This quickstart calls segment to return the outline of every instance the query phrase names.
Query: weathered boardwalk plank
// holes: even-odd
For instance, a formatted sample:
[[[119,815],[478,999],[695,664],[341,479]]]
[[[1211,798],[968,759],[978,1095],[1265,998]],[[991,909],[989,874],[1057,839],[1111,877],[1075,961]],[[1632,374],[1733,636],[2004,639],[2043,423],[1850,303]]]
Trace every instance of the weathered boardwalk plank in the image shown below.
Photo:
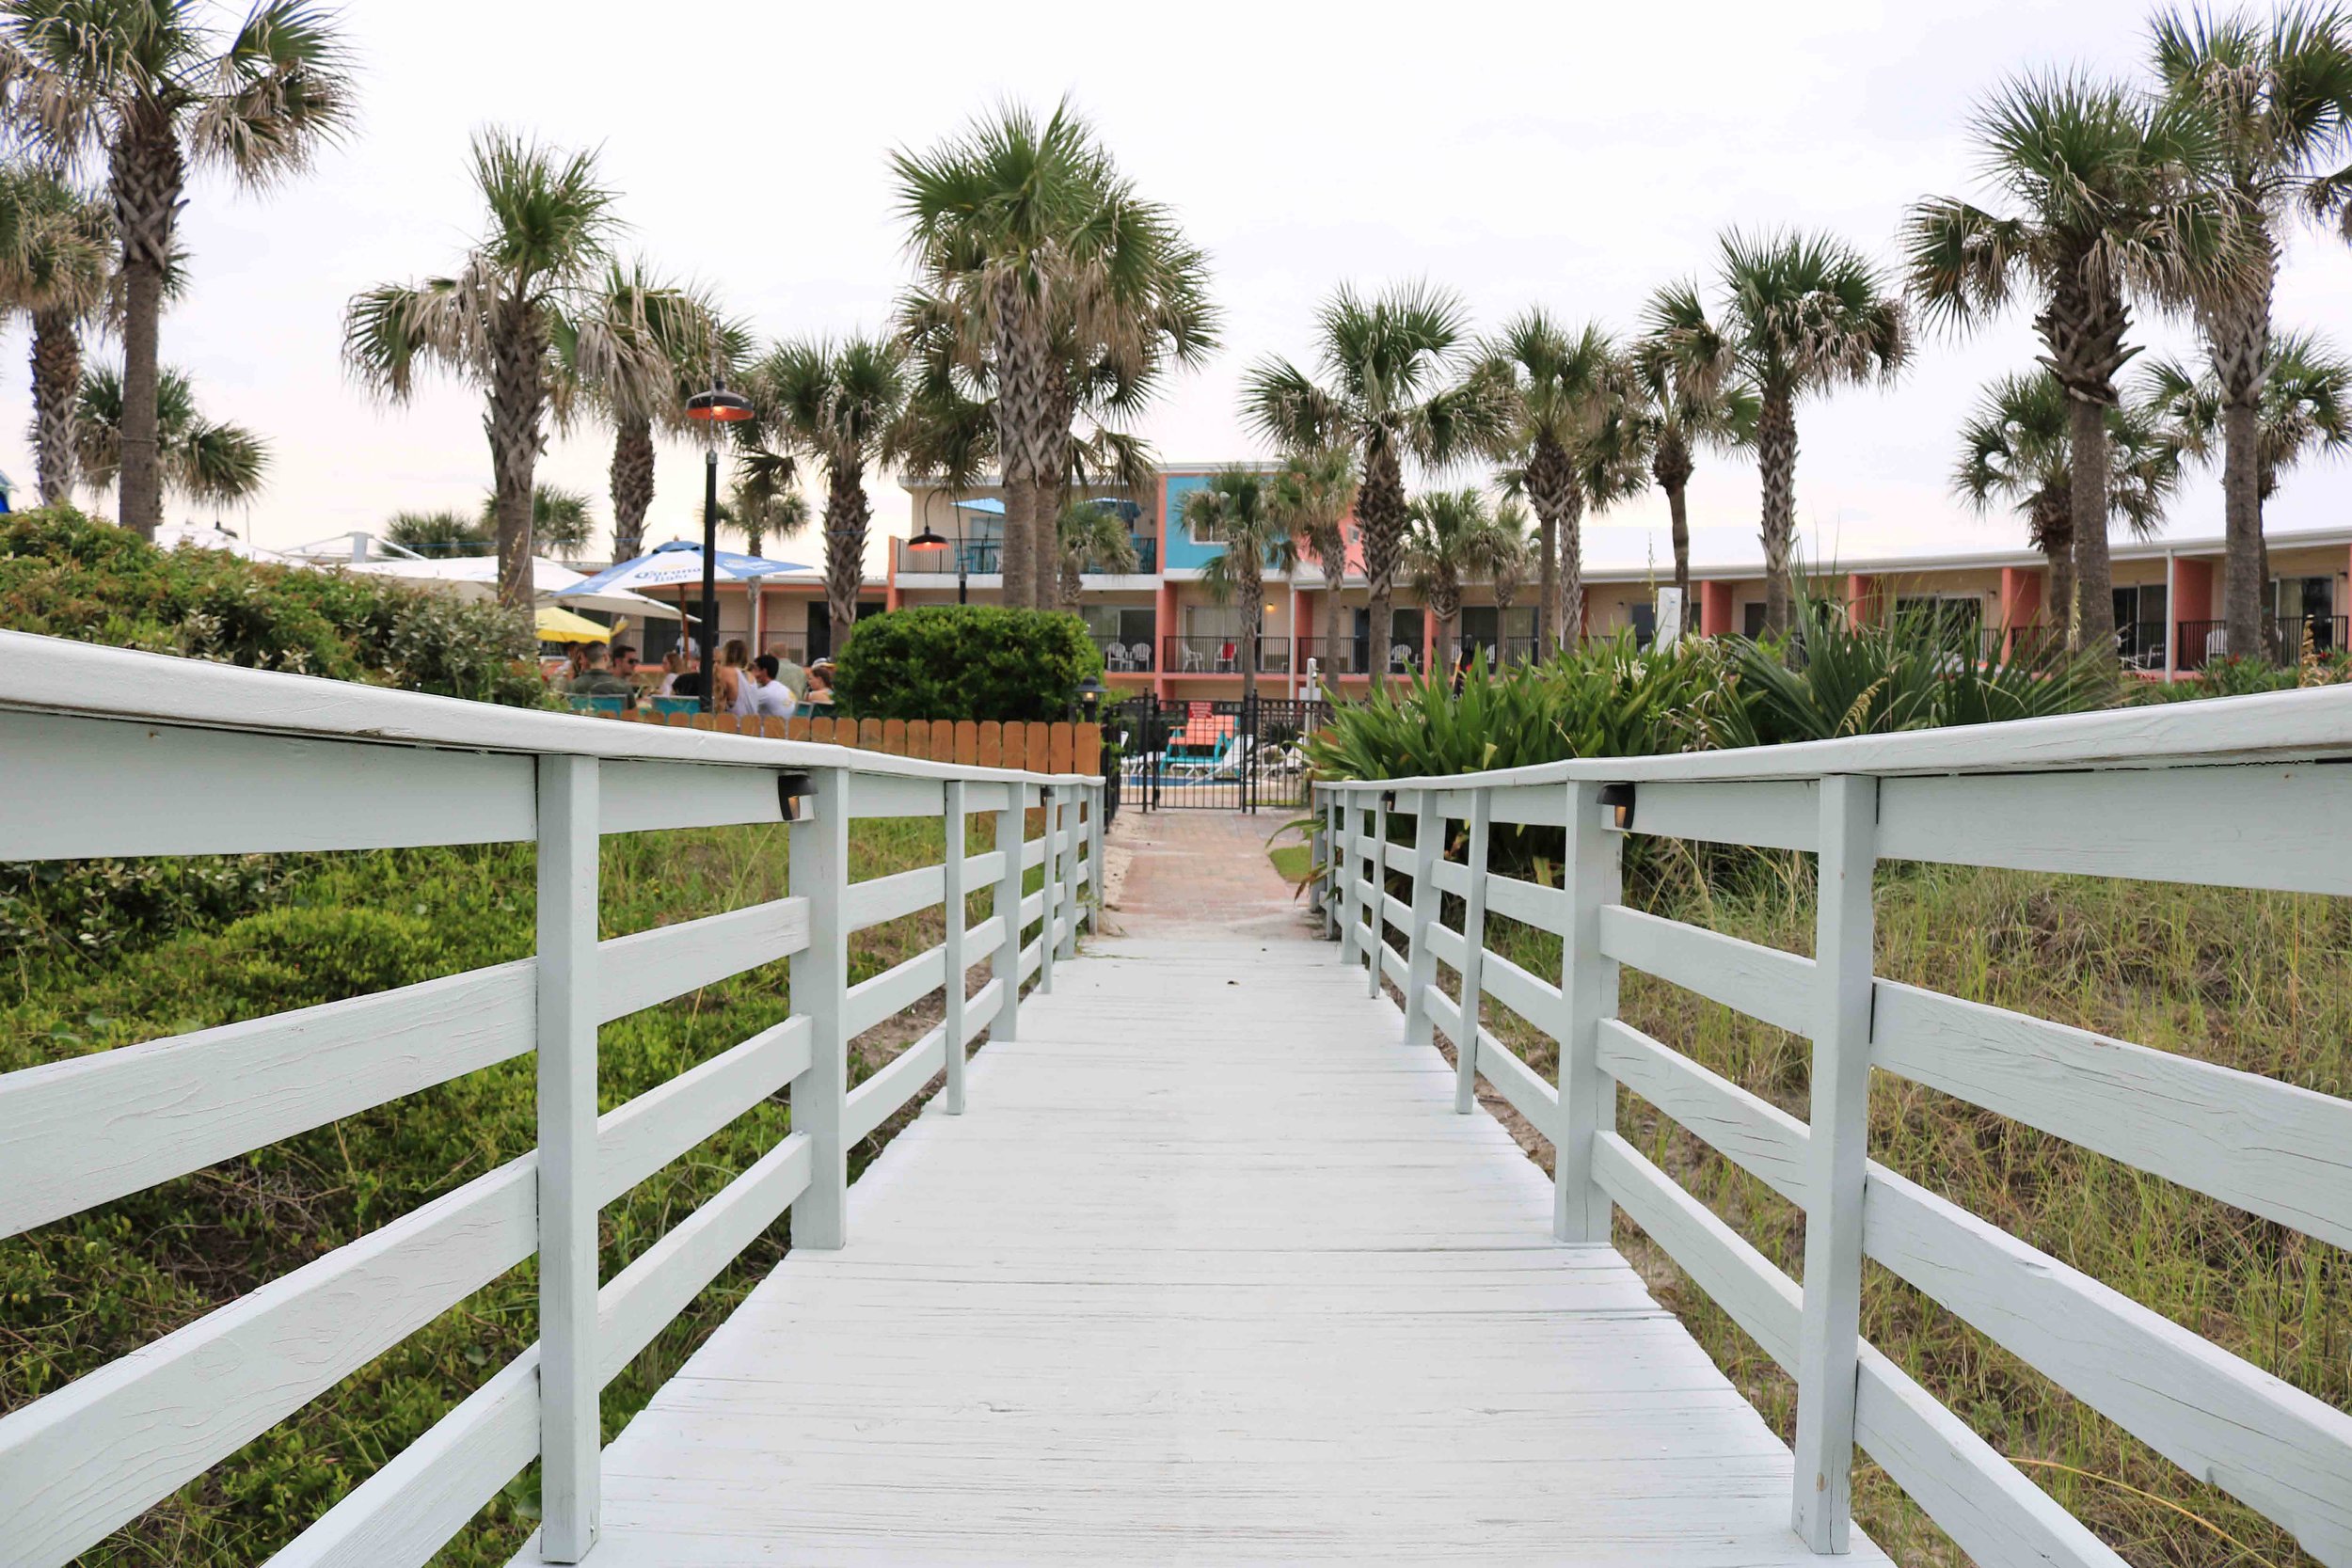
[[[599,1568],[703,1568],[723,1564],[1327,1562],[1668,1563],[1722,1568],[1815,1562],[1789,1529],[1790,1455],[1612,1249],[1551,1243],[1551,1186],[1490,1117],[1453,1115],[1453,1074],[1434,1050],[1403,1046],[1401,1017],[1325,947],[1301,942],[1101,942],[1023,1009],[1021,1039],[991,1045],[973,1061],[967,1116],[921,1116],[852,1190],[847,1250],[792,1253],[606,1451]],[[1857,1533],[1853,1562],[1884,1561]]]

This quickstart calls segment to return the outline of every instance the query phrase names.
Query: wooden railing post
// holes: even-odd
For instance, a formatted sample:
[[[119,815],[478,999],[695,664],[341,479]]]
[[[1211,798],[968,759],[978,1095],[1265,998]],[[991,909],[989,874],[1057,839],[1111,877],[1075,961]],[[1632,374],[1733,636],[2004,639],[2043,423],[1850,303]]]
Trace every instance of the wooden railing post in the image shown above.
[[[943,816],[944,857],[944,947],[946,980],[943,996],[946,1054],[945,1112],[953,1116],[963,1113],[965,1101],[966,961],[964,931],[966,918],[964,785],[961,780],[950,779],[944,784]]]
[[[541,1554],[548,1562],[578,1563],[596,1542],[599,1511],[600,1391],[595,1338],[598,1273],[596,1141],[597,1068],[598,766],[595,758],[547,754],[537,764],[536,1014],[542,1508]]]
[[[1816,1553],[1843,1554],[1850,1548],[1850,1483],[1857,1391],[1863,1211],[1867,1160],[1869,1063],[1874,951],[1873,899],[1878,782],[1863,775],[1830,775],[1820,781],[1813,1053],[1803,1304],[1796,1371],[1798,1389],[1792,1522],[1797,1532]]]
[[[1386,942],[1386,902],[1388,792],[1382,791],[1375,794],[1373,839],[1368,848],[1370,895],[1367,911],[1367,924],[1373,943],[1364,956],[1367,967],[1368,995],[1377,997],[1381,990],[1383,966],[1382,950]]]
[[[1567,827],[1565,883],[1566,905],[1561,974],[1561,1018],[1558,1029],[1560,1124],[1555,1149],[1555,1237],[1562,1242],[1605,1243],[1611,1239],[1612,1203],[1592,1178],[1592,1152],[1597,1132],[1615,1130],[1615,1085],[1598,1068],[1599,1023],[1617,1013],[1619,966],[1599,950],[1600,911],[1621,899],[1621,835],[1604,823],[1599,784],[1575,782],[1567,785]]]
[[[1083,787],[1073,784],[1065,786],[1063,857],[1061,887],[1062,923],[1058,957],[1065,959],[1075,958],[1079,918],[1079,856],[1084,792]]]
[[[848,774],[838,768],[812,771],[809,815],[789,826],[789,892],[807,900],[809,944],[790,958],[790,993],[792,1009],[810,1018],[811,1064],[790,1085],[791,1128],[810,1137],[812,1163],[809,1187],[792,1207],[792,1245],[817,1249],[838,1249],[846,1244],[847,1149],[844,1136],[848,1042],[844,1033],[848,966],[848,933],[844,907],[848,879]]]
[[[1337,828],[1330,858],[1335,873],[1342,961],[1346,964],[1358,958],[1359,896],[1355,886],[1359,878],[1361,808],[1353,793],[1336,788],[1331,794],[1337,805]]]
[[[1425,994],[1435,981],[1436,958],[1429,939],[1430,927],[1435,924],[1440,898],[1435,873],[1446,831],[1436,789],[1425,788],[1419,792],[1413,861],[1413,884],[1408,938],[1405,1039],[1407,1046],[1431,1043],[1432,1028]]]
[[[1106,901],[1105,865],[1107,819],[1105,813],[1107,785],[1099,781],[1088,790],[1089,890],[1091,897],[1088,907],[1089,933],[1100,934],[1101,915]]]
[[[1022,921],[1020,911],[1024,876],[1023,862],[1027,785],[1014,782],[1007,784],[1007,804],[996,815],[995,841],[1002,859],[993,899],[994,912],[1000,919],[1001,930],[993,971],[1001,987],[998,1010],[990,1026],[992,1041],[1017,1038]]]
[[[1482,996],[1482,971],[1491,803],[1491,789],[1473,789],[1466,851],[1468,884],[1463,929],[1465,951],[1460,976],[1461,1037],[1457,1043],[1455,1111],[1467,1115],[1475,1108],[1479,1024]]]
[[[1058,828],[1063,793],[1059,785],[1045,785],[1041,791],[1043,851],[1041,861],[1041,921],[1040,935],[1041,959],[1037,988],[1040,994],[1051,994],[1057,946],[1055,932],[1059,893],[1057,885]]]

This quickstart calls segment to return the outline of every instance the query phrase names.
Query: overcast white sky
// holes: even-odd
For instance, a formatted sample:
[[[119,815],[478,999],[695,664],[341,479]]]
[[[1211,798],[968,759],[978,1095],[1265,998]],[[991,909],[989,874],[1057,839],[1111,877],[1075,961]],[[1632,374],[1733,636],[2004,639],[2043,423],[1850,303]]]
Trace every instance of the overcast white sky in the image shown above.
[[[1889,260],[1901,209],[1922,194],[1972,191],[1969,105],[2008,71],[2069,63],[2136,72],[2147,7],[2132,3],[1532,5],[1184,6],[704,5],[648,9],[616,0],[356,0],[345,15],[363,72],[358,133],[299,182],[258,197],[199,180],[185,214],[193,292],[163,323],[164,359],[192,372],[205,411],[264,432],[277,452],[270,489],[232,528],[279,546],[382,523],[396,509],[477,506],[489,480],[478,394],[442,382],[404,408],[382,408],[348,382],[338,360],[341,310],[356,290],[448,266],[478,224],[463,169],[469,133],[494,121],[565,145],[599,145],[640,249],[663,268],[713,284],[766,335],[843,331],[880,324],[905,269],[884,159],[894,146],[930,144],[995,100],[1075,98],[1145,192],[1172,204],[1213,257],[1228,346],[1207,371],[1181,380],[1143,423],[1164,457],[1186,461],[1253,455],[1233,411],[1238,375],[1260,355],[1306,356],[1311,309],[1341,279],[1369,286],[1422,273],[1463,290],[1484,327],[1530,303],[1625,329],[1659,282],[1710,265],[1721,228],[1791,223],[1840,231]],[[2019,527],[1977,519],[1947,494],[1954,429],[1986,377],[2030,361],[2033,340],[2022,316],[1964,343],[1931,339],[1898,388],[1840,393],[1800,409],[1799,515],[1816,559],[2021,544]],[[2352,338],[2352,247],[2313,233],[2294,245],[2278,296],[2279,321]],[[1754,468],[1710,458],[1691,492],[1701,559],[1756,558]],[[1651,498],[1588,526],[1587,559],[1610,564],[1666,559],[1663,503]],[[2352,468],[2294,475],[2267,514],[2274,531],[2344,521]],[[655,542],[699,528],[699,456],[682,445],[663,452],[649,535]],[[542,475],[593,493],[604,526],[608,435],[590,428],[554,442]],[[23,331],[8,334],[0,466],[29,485]],[[2218,480],[2201,476],[2174,509],[2174,533],[2219,532]],[[903,529],[906,502],[894,482],[875,482],[879,531]],[[2140,334],[2161,350],[2192,347],[2184,326],[2153,322]]]

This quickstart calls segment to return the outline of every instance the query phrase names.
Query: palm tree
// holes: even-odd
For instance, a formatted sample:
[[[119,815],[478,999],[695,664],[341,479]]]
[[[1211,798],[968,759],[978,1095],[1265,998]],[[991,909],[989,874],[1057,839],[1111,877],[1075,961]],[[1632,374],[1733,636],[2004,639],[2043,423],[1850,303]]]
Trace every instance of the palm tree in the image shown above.
[[[1325,668],[1335,668],[1343,641],[1343,591],[1347,546],[1344,521],[1355,507],[1359,483],[1351,451],[1342,447],[1323,447],[1292,453],[1269,481],[1268,506],[1292,545],[1293,556],[1312,555],[1324,578],[1322,646]]]
[[[1091,563],[1117,575],[1136,572],[1139,561],[1128,517],[1107,498],[1082,498],[1064,504],[1057,516],[1057,580],[1058,608],[1074,612],[1082,606],[1083,574]]]
[[[593,541],[595,530],[590,499],[585,493],[557,484],[534,483],[531,510],[531,534],[534,552],[576,560]],[[498,521],[497,498],[494,492],[485,498],[479,522],[485,537],[496,541]],[[615,561],[634,558],[615,551]]]
[[[495,554],[495,521],[469,519],[451,510],[427,513],[403,512],[394,515],[385,529],[385,541],[426,557],[440,559],[475,558]]]
[[[1343,285],[1317,313],[1319,382],[1283,359],[1263,360],[1245,375],[1243,400],[1246,416],[1258,432],[1287,452],[1336,448],[1357,452],[1360,474],[1356,511],[1367,580],[1369,609],[1375,650],[1385,649],[1406,524],[1404,465],[1410,458],[1436,471],[1495,447],[1508,427],[1508,402],[1492,375],[1464,372],[1472,349],[1466,308],[1458,295],[1419,280],[1370,300]],[[1375,657],[1371,675],[1376,686],[1385,680],[1387,660]]]
[[[798,487],[795,467],[788,458],[782,464],[762,463],[749,458],[727,500],[721,505],[721,521],[736,530],[744,538],[747,554],[762,555],[769,537],[795,537],[808,525],[810,513],[805,494]]]
[[[852,336],[845,341],[805,340],[779,345],[747,372],[745,390],[757,413],[742,435],[759,451],[804,455],[823,465],[828,479],[823,515],[827,592],[834,647],[845,644],[854,622],[871,514],[864,478],[868,464],[894,462],[910,384],[903,346],[896,338]]]
[[[72,166],[105,161],[120,252],[125,356],[119,515],[121,524],[151,539],[161,521],[163,486],[158,322],[187,179],[194,169],[218,166],[246,187],[259,187],[301,169],[349,126],[353,82],[334,13],[300,0],[262,0],[226,36],[213,26],[213,7],[194,0],[0,0],[0,94],[21,133]]]
[[[1168,209],[1139,198],[1088,126],[1065,103],[1041,123],[1025,109],[1009,105],[926,154],[895,152],[892,164],[921,282],[903,311],[911,340],[926,331],[942,331],[957,369],[990,388],[1006,507],[1004,562],[1006,603],[1050,606],[1054,595],[1052,534],[1074,416],[1104,391],[1083,382],[1099,369],[1114,385],[1112,402],[1130,410],[1147,397],[1167,362],[1198,363],[1214,344],[1215,315],[1206,303],[1206,256],[1184,240]]]
[[[1408,503],[1409,527],[1404,551],[1404,570],[1438,625],[1438,644],[1441,657],[1451,660],[1454,655],[1465,579],[1492,574],[1498,559],[1511,549],[1505,531],[1497,528],[1494,511],[1477,488],[1426,491]]]
[[[617,331],[596,306],[616,226],[613,193],[603,182],[594,153],[556,151],[492,129],[476,135],[471,151],[471,174],[489,220],[457,273],[415,283],[380,285],[353,298],[345,314],[343,353],[347,366],[365,385],[398,403],[409,398],[419,364],[442,368],[485,388],[499,532],[500,599],[513,608],[530,605],[533,473],[547,438],[548,418],[566,423],[580,388],[616,386],[632,377],[650,382],[670,372],[645,335]]]
[[[1576,534],[1583,507],[1575,450],[1599,424],[1607,404],[1621,394],[1625,369],[1605,331],[1593,323],[1571,334],[1539,308],[1527,309],[1486,346],[1484,370],[1506,395],[1507,433],[1498,446],[1517,468],[1513,489],[1524,492],[1538,521],[1538,643],[1546,649],[1571,641],[1569,605],[1580,602],[1565,578],[1581,580],[1581,545]]]
[[[1762,480],[1762,541],[1767,578],[1765,624],[1769,632],[1786,631],[1790,624],[1795,467],[1797,452],[1796,404],[1803,397],[1836,387],[1891,381],[1907,358],[1911,346],[1906,310],[1869,261],[1854,246],[1834,236],[1788,231],[1755,236],[1733,231],[1722,236],[1719,280],[1724,298],[1720,319],[1725,354],[1739,375],[1756,389],[1756,436]]]
[[[165,366],[158,379],[158,434],[163,491],[190,501],[216,505],[245,503],[262,488],[271,455],[267,442],[244,427],[207,420],[196,406],[191,381],[183,371]],[[72,419],[80,481],[97,491],[116,485],[123,475],[125,407],[124,374],[113,366],[101,366],[86,371]]]
[[[2217,288],[2244,265],[2232,226],[2217,220],[2207,189],[2218,165],[2208,117],[2175,99],[2152,104],[2132,89],[2075,76],[2013,78],[1979,111],[1973,125],[1988,178],[2011,209],[2002,215],[1956,198],[1935,197],[1914,205],[1904,223],[1909,293],[1930,316],[1958,329],[1976,326],[2027,291],[2042,304],[2034,324],[2045,350],[2041,361],[2058,380],[2069,400],[2072,520],[2078,608],[2052,607],[2060,623],[2079,627],[2080,645],[2105,651],[2115,644],[2106,527],[2109,509],[2105,411],[2121,404],[2116,374],[2137,349],[2126,345],[2128,294],[2167,308]]]
[[[718,374],[735,371],[743,354],[746,335],[740,326],[723,321],[707,294],[660,280],[641,259],[626,266],[612,261],[590,304],[614,340],[635,340],[638,351],[614,364],[609,383],[588,388],[614,425],[614,448],[608,479],[614,515],[613,560],[626,562],[644,553],[644,520],[655,497],[655,424],[680,429],[685,401]]]
[[[1243,698],[1246,703],[1255,700],[1263,627],[1264,573],[1270,558],[1279,563],[1286,558],[1293,537],[1272,505],[1268,477],[1252,467],[1233,465],[1218,471],[1204,485],[1188,493],[1184,499],[1183,517],[1193,538],[1219,542],[1223,547],[1203,566],[1201,581],[1215,601],[1228,605],[1238,595],[1244,607]]]
[[[1661,288],[1645,306],[1643,334],[1629,354],[1634,387],[1649,430],[1651,477],[1666,496],[1669,507],[1676,588],[1687,608],[1691,590],[1687,485],[1694,471],[1694,451],[1703,446],[1728,451],[1754,449],[1760,405],[1755,388],[1738,377],[1736,364],[1722,335],[1708,320],[1695,282],[1682,281]]]
[[[2168,95],[2188,108],[2202,111],[2217,133],[2218,157],[2211,171],[2223,213],[2254,263],[2196,297],[2196,313],[2222,399],[2226,558],[2223,611],[2227,645],[2232,655],[2254,656],[2261,648],[2265,575],[2258,447],[2271,332],[2271,303],[2288,212],[2312,201],[2352,218],[2352,173],[2318,179],[2318,165],[2339,161],[2352,136],[2352,44],[2342,14],[2294,4],[2261,20],[2249,14],[2217,19],[2201,11],[2161,13],[2152,24],[2153,60]]]
[[[2316,333],[2294,332],[2271,339],[2257,405],[2253,451],[2256,499],[2265,505],[2277,492],[2281,476],[2311,455],[2336,456],[2352,451],[2352,363]],[[2140,395],[2168,445],[2180,460],[2207,462],[2232,439],[2228,394],[2217,365],[2210,363],[2202,374],[2193,374],[2181,363],[2168,359],[2147,364],[2140,375]],[[2267,557],[2258,533],[2256,559],[2245,574],[2258,584],[2269,583]]]
[[[2049,607],[2062,633],[2074,598],[2071,404],[2062,386],[2045,370],[2002,376],[1987,386],[1961,432],[1961,458],[1953,476],[1953,487],[1980,513],[2004,503],[2026,519],[2031,542],[2048,561]],[[2176,451],[2165,438],[2149,405],[2120,405],[2106,411],[2106,445],[2111,469],[2106,493],[2113,515],[2141,537],[2155,531],[2181,472]]]
[[[1495,546],[1489,571],[1497,613],[1498,659],[1508,642],[1509,612],[1534,562],[1535,543],[1530,534],[1528,510],[1518,499],[1506,497],[1494,509]]]
[[[82,331],[102,316],[111,291],[115,250],[112,212],[105,203],[75,189],[53,169],[29,163],[0,167],[0,312],[25,314],[31,324],[31,372],[37,482],[45,505],[71,503],[75,471],[72,415],[82,381]]]

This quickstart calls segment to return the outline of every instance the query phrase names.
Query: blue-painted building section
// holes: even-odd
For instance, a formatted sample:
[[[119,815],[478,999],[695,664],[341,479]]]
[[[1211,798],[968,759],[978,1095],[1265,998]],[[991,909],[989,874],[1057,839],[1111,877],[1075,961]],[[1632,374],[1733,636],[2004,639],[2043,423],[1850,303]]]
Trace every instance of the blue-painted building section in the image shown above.
[[[1164,480],[1163,515],[1166,520],[1166,546],[1164,570],[1200,569],[1222,551],[1222,545],[1199,543],[1192,538],[1184,519],[1185,497],[1209,485],[1212,476],[1205,474],[1175,474]]]

